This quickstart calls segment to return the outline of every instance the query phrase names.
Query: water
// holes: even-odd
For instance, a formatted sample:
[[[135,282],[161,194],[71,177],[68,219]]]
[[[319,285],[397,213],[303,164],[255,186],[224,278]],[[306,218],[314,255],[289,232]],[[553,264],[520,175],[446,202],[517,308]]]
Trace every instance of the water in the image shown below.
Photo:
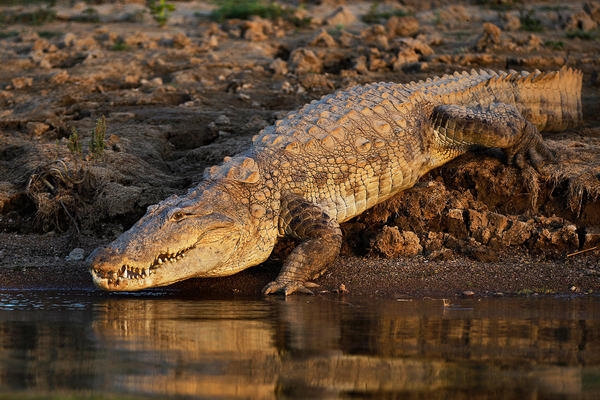
[[[38,399],[237,398],[359,398],[478,399],[482,398],[529,399],[600,398],[600,298],[506,298],[444,301],[433,299],[407,301],[295,296],[288,298],[224,300],[187,299],[167,291],[136,297],[103,294],[95,291],[0,291],[0,399]]]

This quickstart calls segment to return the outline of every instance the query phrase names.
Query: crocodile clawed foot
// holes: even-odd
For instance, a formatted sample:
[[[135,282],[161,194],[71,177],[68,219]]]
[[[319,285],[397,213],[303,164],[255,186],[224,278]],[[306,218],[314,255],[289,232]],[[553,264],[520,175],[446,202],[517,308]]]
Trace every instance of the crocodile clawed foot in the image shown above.
[[[542,143],[540,142],[531,147],[523,149],[514,154],[512,157],[511,163],[515,165],[520,169],[525,169],[529,164],[540,174],[544,165],[548,162],[553,162],[555,158],[551,151]]]
[[[271,282],[264,287],[262,291],[265,295],[271,294],[275,294],[280,293],[286,296],[295,293],[300,293],[310,295],[314,295],[313,291],[309,289],[319,287],[319,285],[315,283],[311,282],[293,281],[276,281]]]
[[[555,156],[544,143],[541,136],[533,126],[532,129],[536,131],[530,133],[530,139],[523,142],[513,148],[507,150],[508,163],[516,165],[519,169],[524,169],[530,164],[538,173],[542,173],[542,168],[546,162],[554,162]]]

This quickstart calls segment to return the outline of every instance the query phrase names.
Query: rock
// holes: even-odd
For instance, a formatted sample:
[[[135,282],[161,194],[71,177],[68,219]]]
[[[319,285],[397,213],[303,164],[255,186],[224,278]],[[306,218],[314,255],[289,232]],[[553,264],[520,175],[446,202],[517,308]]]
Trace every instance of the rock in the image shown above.
[[[80,38],[74,35],[73,34],[73,38],[69,38],[70,47],[71,47],[78,51],[86,51],[98,49],[100,45],[96,41],[93,36],[84,37]],[[67,35],[65,35],[65,42],[67,42]]]
[[[64,46],[69,47],[73,46],[77,38],[75,34],[71,32],[67,32],[64,36],[63,38],[63,42]]]
[[[191,46],[193,43],[191,39],[188,36],[181,32],[179,32],[174,35],[173,40],[173,46],[176,48],[182,49]]]
[[[448,250],[444,246],[445,241],[448,234],[440,232],[427,231],[421,243],[423,247],[423,253],[431,255],[435,253],[444,250]]]
[[[315,46],[331,48],[337,47],[337,44],[335,40],[325,29],[321,29],[312,39],[309,43],[310,46]]]
[[[486,214],[487,222],[488,220],[486,229],[490,232],[490,236],[487,242],[482,242],[490,245],[490,247],[497,249],[503,246],[502,241],[502,237],[503,233],[507,228],[511,222],[507,216],[496,213],[490,212]]]
[[[35,41],[32,47],[32,51],[41,52],[51,52],[56,51],[56,46],[52,45],[51,44],[48,40],[40,38],[40,39],[35,40]],[[52,51],[51,49],[52,46]]]
[[[68,261],[74,262],[81,261],[84,259],[85,253],[84,249],[80,248],[74,248],[69,254],[69,255],[65,257],[65,260]]]
[[[589,1],[584,4],[584,11],[588,13],[594,22],[600,24],[600,2],[596,1]]]
[[[283,60],[280,58],[276,58],[269,66],[270,69],[273,70],[276,75],[282,75],[282,76],[288,73],[288,67],[287,62]]]
[[[321,73],[323,69],[323,63],[321,59],[316,56],[314,52],[305,48],[296,48],[290,55],[288,63],[289,68],[295,73],[299,74],[312,72],[313,73]]]
[[[447,248],[443,248],[432,252],[428,257],[431,261],[446,261],[451,260],[456,258],[456,253],[452,250]]]
[[[49,78],[50,83],[57,84],[63,84],[68,81],[69,77],[69,73],[65,70],[63,69],[53,74],[50,79]]]
[[[214,121],[216,125],[223,126],[229,126],[231,123],[231,119],[224,114],[220,114]]]
[[[308,73],[310,74],[305,74],[300,77],[300,82],[303,87],[307,89],[314,90],[326,90],[326,89],[330,90],[334,89],[334,83],[330,80],[329,80],[325,74],[318,74]]]
[[[521,22],[520,18],[516,15],[511,13],[505,13],[503,16],[503,29],[507,31],[518,31],[521,27]]]
[[[184,104],[186,102],[190,100],[190,95],[183,90],[178,90],[174,88],[165,86],[160,86],[152,91],[151,100],[152,102],[165,104],[176,105]],[[156,84],[159,81],[155,81]]]
[[[382,25],[373,25],[361,31],[360,36],[364,44],[370,46],[374,46],[378,49],[383,50],[388,50],[389,46],[388,38],[386,28]]]
[[[369,53],[368,62],[368,67],[369,71],[377,71],[386,69],[392,60],[389,60],[389,54],[385,52],[381,52],[378,48],[371,48]]]
[[[126,214],[129,210],[134,209],[136,204],[139,204],[140,200],[142,197],[142,188],[138,186],[132,186],[122,185],[116,182],[107,182],[102,188],[101,192],[99,192],[97,196],[98,202],[97,211],[100,215],[104,214],[113,217]]]
[[[479,38],[476,44],[475,49],[478,51],[485,51],[490,49],[501,44],[501,36],[502,30],[497,26],[491,23],[487,22],[483,24],[483,33]]]
[[[393,38],[398,36],[403,37],[412,36],[416,35],[419,31],[420,27],[419,22],[415,17],[409,16],[400,17],[398,16],[391,16],[386,23],[386,29],[388,37]]]
[[[352,24],[357,21],[357,17],[345,6],[340,6],[342,7],[337,8],[334,12],[328,15],[325,19],[325,23],[330,26],[337,27],[344,27]]]
[[[526,45],[528,50],[535,50],[541,48],[543,45],[543,40],[538,36],[534,34],[528,35],[528,39]]]
[[[577,250],[579,247],[579,240],[576,226],[571,224],[567,224],[557,228],[550,225],[542,228],[539,233],[538,239],[535,244],[535,248],[542,251],[547,251],[548,247],[554,250],[563,251],[565,250],[570,251]]]
[[[149,80],[145,79],[140,79],[139,82],[141,85],[147,88],[155,88],[159,87],[163,85],[163,81],[161,77],[156,77]],[[126,82],[128,82],[132,84],[134,84],[139,81],[133,76],[129,76],[131,77],[126,77]],[[181,81],[177,79],[174,80],[179,83],[181,82]]]
[[[533,233],[534,227],[526,222],[514,220],[510,226],[502,233],[502,243],[507,246],[516,245],[521,245],[531,238]]]
[[[407,38],[402,38],[400,41],[401,45],[409,47],[419,54],[423,56],[429,56],[434,54],[434,50],[431,47],[421,40],[417,39]]]
[[[50,127],[47,123],[31,121],[26,123],[26,129],[28,133],[34,136],[40,136],[47,132],[50,128]]]
[[[20,192],[22,191],[17,188],[17,186],[7,181],[0,181],[0,212],[5,212],[10,209],[11,205],[18,204]],[[0,221],[2,221],[2,217],[0,214]]]
[[[398,71],[402,69],[404,65],[408,64],[417,63],[422,57],[434,54],[433,49],[425,43],[420,40],[408,38],[404,38],[396,42],[401,47],[393,64],[393,70]]]
[[[33,85],[33,78],[31,77],[16,77],[11,80],[12,86],[15,89],[23,89],[29,87]]]
[[[451,209],[443,216],[448,233],[457,237],[458,238],[464,238],[468,236],[468,234],[464,216],[465,210],[461,209]]]
[[[262,41],[268,39],[269,35],[273,33],[273,27],[271,21],[261,18],[257,17],[253,19],[244,23],[242,27],[243,31],[243,38],[247,40],[254,41]]]
[[[597,28],[598,24],[592,17],[591,15],[583,11],[571,15],[565,27],[566,31],[580,31],[589,32],[594,30]]]
[[[473,14],[469,12],[469,9],[461,5],[452,5],[445,7],[440,7],[439,12],[435,13],[432,13],[436,21],[433,21],[437,24],[443,24],[446,28],[454,29],[463,26],[471,25],[475,23]]]
[[[472,209],[468,209],[467,212],[468,227],[470,234],[474,239],[483,244],[487,244],[490,239],[492,234],[489,228],[488,229],[489,223],[487,216],[487,213],[480,212]]]
[[[354,60],[354,64],[353,69],[359,74],[368,74],[369,70],[367,63],[367,57],[363,55],[358,57]]]
[[[146,33],[142,32],[137,32],[130,34],[123,38],[118,37],[113,40],[116,43],[120,41],[124,43],[128,46],[134,48],[152,48],[157,46],[156,41],[151,39]],[[184,40],[183,38],[179,38],[180,41]]]
[[[339,36],[338,40],[341,46],[348,48],[354,47],[358,40],[357,36],[354,35],[345,30],[342,30],[341,34]]]
[[[372,248],[384,256],[390,258],[401,256],[414,256],[420,253],[423,249],[420,244],[418,236],[413,231],[404,231],[400,232],[397,226],[390,227],[386,225],[374,240]]]
[[[419,60],[419,55],[411,49],[407,49],[399,52],[396,59],[393,64],[393,71],[400,71],[405,65],[410,64],[417,63]]]
[[[590,226],[592,227],[586,227],[585,232],[583,247],[584,249],[591,248],[596,246],[600,246],[600,227],[594,226]]]

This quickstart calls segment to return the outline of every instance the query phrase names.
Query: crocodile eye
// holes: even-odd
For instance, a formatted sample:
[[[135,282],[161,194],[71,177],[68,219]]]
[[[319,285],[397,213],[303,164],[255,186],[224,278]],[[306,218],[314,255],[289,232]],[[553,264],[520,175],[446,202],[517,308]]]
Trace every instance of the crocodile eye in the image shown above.
[[[182,211],[178,209],[177,209],[170,212],[168,218],[169,216],[169,220],[177,222],[178,221],[182,220],[185,216],[186,214]]]

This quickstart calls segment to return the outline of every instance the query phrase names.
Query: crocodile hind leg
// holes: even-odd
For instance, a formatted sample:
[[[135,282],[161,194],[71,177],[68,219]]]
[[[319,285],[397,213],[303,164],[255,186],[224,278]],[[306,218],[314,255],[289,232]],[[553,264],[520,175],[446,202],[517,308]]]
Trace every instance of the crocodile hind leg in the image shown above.
[[[504,149],[508,162],[516,164],[520,168],[525,168],[527,162],[531,163],[535,169],[539,170],[545,160],[552,160],[553,156],[543,142],[542,138],[535,125],[524,118],[515,106],[503,103],[494,103],[488,106],[467,107],[456,105],[442,105],[434,108],[431,118],[434,129],[442,144],[442,152],[464,151],[473,146],[494,147]]]
[[[285,234],[298,238],[302,241],[292,252],[285,261],[281,271],[276,280],[265,286],[262,293],[267,294],[280,292],[287,295],[297,292],[312,294],[308,287],[316,285],[308,281],[321,275],[325,270],[335,259],[339,253],[342,240],[342,234],[339,224],[326,213],[322,208],[315,204],[307,201],[299,196],[293,196],[290,200],[282,202],[281,227]]]

